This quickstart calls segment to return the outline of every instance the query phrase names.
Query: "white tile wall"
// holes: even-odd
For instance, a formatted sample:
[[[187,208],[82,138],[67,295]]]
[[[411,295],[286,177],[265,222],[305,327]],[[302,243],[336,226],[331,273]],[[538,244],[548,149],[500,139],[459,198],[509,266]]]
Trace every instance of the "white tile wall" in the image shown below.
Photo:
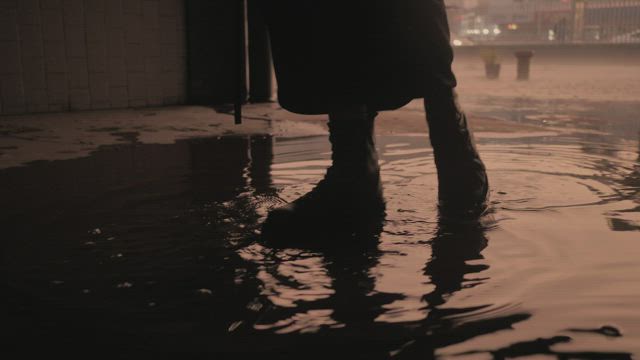
[[[186,60],[183,0],[0,0],[0,103],[0,114],[13,114],[37,112],[65,111],[179,104],[184,102],[186,94]]]

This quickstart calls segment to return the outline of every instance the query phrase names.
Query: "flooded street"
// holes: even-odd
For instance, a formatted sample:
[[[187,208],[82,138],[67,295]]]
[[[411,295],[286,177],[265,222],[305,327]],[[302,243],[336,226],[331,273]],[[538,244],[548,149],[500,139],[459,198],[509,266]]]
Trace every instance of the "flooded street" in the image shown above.
[[[333,2],[329,1],[97,0],[0,0],[0,225],[2,298],[0,360],[271,360],[640,360],[640,0],[434,0]]]
[[[493,186],[491,211],[478,225],[454,227],[438,224],[435,203],[438,188],[432,154],[426,135],[379,135],[378,140],[388,216],[366,239],[349,236],[310,240],[303,236],[296,248],[273,247],[259,239],[260,224],[269,209],[309,191],[329,164],[329,145],[325,136],[282,137],[265,135],[190,138],[166,144],[139,143],[134,136],[128,143],[103,146],[86,157],[53,161],[40,161],[0,170],[1,194],[5,223],[4,249],[10,313],[10,351],[37,352],[43,348],[96,357],[132,358],[142,354],[172,355],[223,354],[235,358],[263,353],[289,358],[351,355],[356,358],[509,358],[536,355],[567,359],[629,359],[640,354],[640,159],[637,118],[625,117],[638,109],[637,103],[611,118],[586,106],[582,111],[563,103],[554,107],[483,99],[470,105],[475,114],[504,116],[500,109],[512,108],[508,120],[552,127],[555,133],[480,134],[477,140]]]

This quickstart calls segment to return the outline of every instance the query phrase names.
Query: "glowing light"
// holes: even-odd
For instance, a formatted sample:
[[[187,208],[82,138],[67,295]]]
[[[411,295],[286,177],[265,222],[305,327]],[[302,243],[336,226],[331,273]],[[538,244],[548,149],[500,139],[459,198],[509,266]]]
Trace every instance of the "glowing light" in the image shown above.
[[[486,29],[486,28],[482,30],[482,32],[484,35],[488,35],[490,33],[489,29]]]
[[[453,40],[453,45],[456,46],[460,46],[462,45],[462,41],[457,39]]]

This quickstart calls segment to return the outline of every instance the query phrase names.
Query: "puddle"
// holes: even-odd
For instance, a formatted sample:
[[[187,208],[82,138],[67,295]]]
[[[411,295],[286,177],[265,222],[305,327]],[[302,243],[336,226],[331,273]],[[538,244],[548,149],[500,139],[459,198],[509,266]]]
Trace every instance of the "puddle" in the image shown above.
[[[538,355],[561,358],[630,359],[640,346],[640,155],[637,145],[584,135],[580,137],[528,137],[524,139],[481,139],[480,146],[492,182],[492,211],[478,227],[442,228],[435,220],[436,181],[432,153],[424,136],[385,136],[378,138],[388,213],[381,232],[364,243],[321,249],[272,249],[260,242],[257,230],[268,209],[308,191],[328,166],[329,149],[325,137],[278,139],[266,136],[189,139],[170,144],[125,144],[101,147],[86,158],[48,162],[42,161],[0,171],[6,266],[12,349],[28,353],[44,346],[49,351],[101,355],[228,354],[233,357],[274,355],[295,358],[350,354],[364,358],[499,358]]]

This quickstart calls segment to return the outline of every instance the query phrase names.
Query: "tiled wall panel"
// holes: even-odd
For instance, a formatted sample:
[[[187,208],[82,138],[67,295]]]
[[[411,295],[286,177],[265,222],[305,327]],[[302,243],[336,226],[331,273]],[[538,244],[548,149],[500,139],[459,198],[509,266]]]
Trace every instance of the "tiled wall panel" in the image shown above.
[[[184,14],[184,0],[1,0],[0,5],[0,105],[0,114],[10,114],[167,105],[184,103],[186,94],[186,76]]]

